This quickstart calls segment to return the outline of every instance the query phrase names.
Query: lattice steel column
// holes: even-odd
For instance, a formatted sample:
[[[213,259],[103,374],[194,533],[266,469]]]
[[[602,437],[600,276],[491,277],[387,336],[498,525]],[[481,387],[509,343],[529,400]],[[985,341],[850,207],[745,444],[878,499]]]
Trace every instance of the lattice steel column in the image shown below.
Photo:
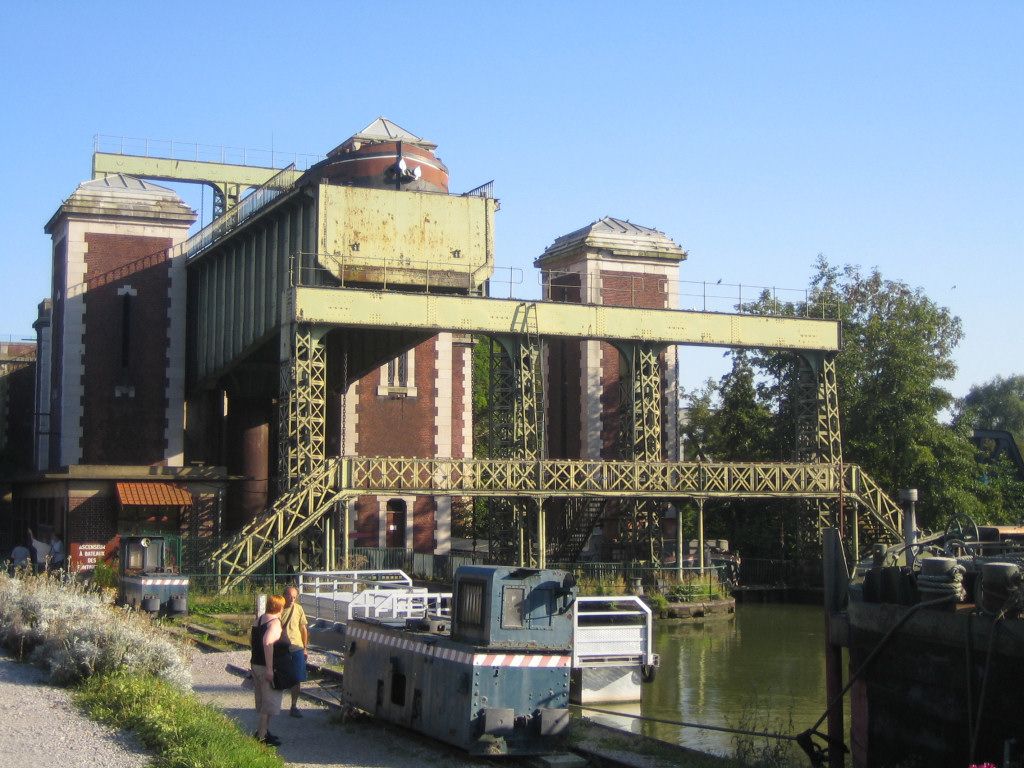
[[[541,376],[540,374],[541,356],[539,343],[526,343],[520,341],[515,346],[515,364],[516,400],[514,429],[515,443],[518,455],[522,458],[533,459],[539,458],[543,454],[544,442]]]
[[[659,356],[663,349],[650,344],[637,344],[632,346],[631,385],[632,457],[637,460],[660,461],[663,455],[662,437],[663,433],[662,420],[662,380]]]
[[[655,462],[663,459],[662,388],[662,375],[659,357],[664,348],[659,345],[639,343],[616,345],[628,367],[623,376],[620,432],[618,453],[623,459],[641,462]],[[629,545],[631,559],[655,562],[660,560],[660,519],[657,502],[631,499],[620,506],[620,531],[624,532]]]
[[[533,334],[526,336],[502,336],[491,341],[489,402],[490,414],[488,448],[491,458],[539,459],[544,453],[543,420],[543,390],[541,380],[541,349],[539,339]],[[497,498],[488,500],[490,554],[508,559],[514,551],[516,558],[522,565],[536,558],[537,547],[531,548],[527,540],[529,517],[527,505],[519,499]]]
[[[307,324],[298,324],[290,331],[282,329],[282,352],[281,385],[279,404],[279,491],[286,490],[300,478],[322,465],[325,459],[326,387],[326,347],[323,342],[324,331]]]
[[[798,461],[833,464],[838,468],[842,461],[842,448],[835,361],[835,355],[813,355],[799,354],[796,381],[796,400],[794,404],[796,427],[796,457]],[[818,529],[838,524],[838,503],[834,501],[819,500],[813,503]]]
[[[841,431],[834,355],[809,356],[801,354],[798,358],[798,368],[796,380],[796,399],[794,406],[796,425],[796,455],[798,460],[839,464],[842,460]]]

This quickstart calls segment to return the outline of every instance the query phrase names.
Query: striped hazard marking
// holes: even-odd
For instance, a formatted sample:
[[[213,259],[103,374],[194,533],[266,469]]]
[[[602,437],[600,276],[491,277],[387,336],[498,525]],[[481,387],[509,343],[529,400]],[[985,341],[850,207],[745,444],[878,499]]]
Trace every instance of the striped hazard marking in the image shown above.
[[[532,654],[472,654],[450,648],[433,645],[416,640],[378,632],[362,627],[350,626],[347,633],[350,638],[366,640],[380,645],[421,654],[448,661],[484,667],[549,668],[567,668],[571,666],[571,657],[566,655]]]

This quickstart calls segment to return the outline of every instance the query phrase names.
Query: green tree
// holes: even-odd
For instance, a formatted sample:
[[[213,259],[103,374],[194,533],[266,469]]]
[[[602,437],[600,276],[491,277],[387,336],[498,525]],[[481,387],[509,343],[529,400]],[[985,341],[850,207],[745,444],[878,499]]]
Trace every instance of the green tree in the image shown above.
[[[998,376],[990,381],[972,386],[967,394],[958,405],[957,421],[967,423],[970,427],[991,430],[1004,430],[1010,432],[1019,446],[1024,445],[1024,375],[1012,375],[1005,378]]]
[[[979,465],[969,431],[942,422],[955,400],[941,384],[957,373],[952,355],[962,336],[960,320],[923,293],[899,281],[885,279],[877,269],[866,272],[855,266],[838,268],[819,256],[809,287],[807,301],[780,306],[768,293],[744,307],[745,311],[771,312],[840,320],[844,344],[836,362],[845,462],[859,464],[893,496],[902,487],[917,487],[921,493],[918,511],[923,526],[941,527],[952,510],[963,511],[982,520],[1008,506],[996,500],[998,488],[1008,487],[1006,478],[986,482],[984,468]],[[734,366],[712,392],[703,392],[703,399],[716,401],[719,409],[704,417],[701,428],[709,434],[703,439],[724,458],[792,458],[795,445],[794,397],[796,364],[792,353],[736,352]]]

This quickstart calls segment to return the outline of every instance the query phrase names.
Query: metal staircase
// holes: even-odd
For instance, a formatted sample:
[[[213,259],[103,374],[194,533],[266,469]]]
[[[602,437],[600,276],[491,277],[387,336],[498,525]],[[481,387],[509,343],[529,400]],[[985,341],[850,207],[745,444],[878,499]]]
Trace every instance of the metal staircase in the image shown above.
[[[250,522],[212,554],[210,559],[216,568],[222,592],[231,589],[269,560],[281,547],[296,538],[322,518],[346,492],[346,483],[343,476],[346,465],[345,460],[335,458],[325,462],[308,474],[300,478],[284,492],[264,514]]]
[[[557,540],[552,543],[551,561],[559,563],[572,563],[578,559],[596,525],[600,521],[604,511],[606,499],[590,497],[578,497],[565,500],[564,515]]]
[[[860,554],[868,553],[874,544],[880,542],[895,543],[902,540],[902,511],[899,505],[886,494],[877,483],[857,465],[845,465],[844,470],[843,486],[850,495],[867,513],[858,516]]]

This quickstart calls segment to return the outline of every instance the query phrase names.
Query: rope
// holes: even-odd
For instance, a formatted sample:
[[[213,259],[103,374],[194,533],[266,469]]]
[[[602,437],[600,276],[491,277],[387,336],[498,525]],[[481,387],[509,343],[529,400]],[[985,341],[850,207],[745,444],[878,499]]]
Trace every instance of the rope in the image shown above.
[[[783,741],[798,741],[800,736],[763,731],[759,731],[683,721],[679,721],[627,713],[584,705],[572,704],[577,708],[589,711],[632,718],[637,720],[697,729],[715,731],[739,735],[745,735],[768,738]]]
[[[852,687],[854,683],[865,671],[899,628],[911,618],[918,610],[928,607],[935,607],[950,602],[954,597],[953,593],[937,599],[919,603],[911,607],[886,633],[857,670],[852,674],[849,681],[839,694],[830,702],[821,716],[810,730],[815,731],[827,718],[832,709],[839,703]]]

